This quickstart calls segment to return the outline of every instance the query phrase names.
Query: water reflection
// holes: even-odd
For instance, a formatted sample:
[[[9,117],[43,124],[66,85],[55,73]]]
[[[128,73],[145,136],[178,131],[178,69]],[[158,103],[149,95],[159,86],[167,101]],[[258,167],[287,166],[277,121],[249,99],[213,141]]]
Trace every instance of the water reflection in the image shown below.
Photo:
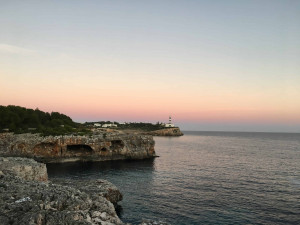
[[[56,164],[49,164],[48,168],[50,180],[54,178],[85,179],[105,179],[116,185],[124,195],[117,212],[123,222],[134,224],[140,224],[141,218],[150,219],[156,218],[160,219],[164,218],[171,224],[185,225],[214,224],[299,224],[299,170],[300,134],[232,133],[199,133],[195,132],[178,138],[155,137],[156,144],[155,148],[157,153],[160,157],[153,160],[132,161],[95,162]]]
[[[146,159],[142,160],[124,160],[112,161],[90,162],[77,162],[59,163],[55,163],[47,164],[47,168],[48,172],[50,178],[55,177],[68,177],[72,176],[77,177],[77,175],[88,174],[94,174],[98,172],[105,173],[111,171],[117,172],[123,171],[121,172],[140,171],[153,171],[155,168],[155,159]]]
[[[141,219],[141,217],[136,215],[142,212],[146,215],[149,211],[147,204],[148,199],[151,198],[152,189],[156,174],[155,172],[156,168],[156,162],[159,158],[154,159],[139,160],[117,161],[93,162],[79,162],[65,163],[47,164],[49,179],[61,178],[66,179],[105,179],[117,186],[123,195],[123,199],[116,207],[116,211],[119,217],[124,221],[137,224],[137,219]]]

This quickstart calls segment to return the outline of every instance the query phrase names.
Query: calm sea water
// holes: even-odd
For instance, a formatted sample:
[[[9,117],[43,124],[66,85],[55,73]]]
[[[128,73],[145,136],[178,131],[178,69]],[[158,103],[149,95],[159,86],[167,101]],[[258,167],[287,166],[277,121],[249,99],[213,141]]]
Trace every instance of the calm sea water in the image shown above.
[[[107,179],[116,185],[125,196],[117,211],[123,221],[138,224],[142,218],[151,219],[163,219],[175,225],[212,224],[300,224],[300,134],[256,133],[208,132],[185,132],[185,136],[179,137],[155,137],[157,153],[160,157],[153,160],[86,163],[48,164],[49,177],[63,177],[73,179]]]

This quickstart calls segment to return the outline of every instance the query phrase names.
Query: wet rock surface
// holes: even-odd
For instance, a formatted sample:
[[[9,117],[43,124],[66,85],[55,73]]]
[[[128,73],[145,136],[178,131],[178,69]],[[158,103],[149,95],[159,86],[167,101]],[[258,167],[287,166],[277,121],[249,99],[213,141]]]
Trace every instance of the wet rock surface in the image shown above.
[[[9,174],[15,176],[17,176],[26,180],[48,181],[47,169],[45,164],[36,162],[36,161],[32,159],[13,157],[0,157],[0,172],[1,170],[3,174]]]

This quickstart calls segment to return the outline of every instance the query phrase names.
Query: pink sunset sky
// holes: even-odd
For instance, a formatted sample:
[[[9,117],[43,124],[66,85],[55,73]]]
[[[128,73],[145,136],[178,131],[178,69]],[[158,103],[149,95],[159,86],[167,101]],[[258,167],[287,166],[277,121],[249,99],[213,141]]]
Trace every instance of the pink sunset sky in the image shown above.
[[[108,120],[122,122],[128,121],[145,122],[167,122],[169,114],[173,116],[173,122],[184,130],[264,131],[280,132],[300,132],[300,4],[296,1],[250,1],[246,2],[226,1],[213,4],[206,1],[192,1],[187,4],[183,1],[123,2],[112,3],[108,1],[73,1],[71,7],[67,1],[29,1],[25,3],[9,1],[0,4],[0,105],[16,105],[50,112],[57,111],[68,115],[77,122]]]

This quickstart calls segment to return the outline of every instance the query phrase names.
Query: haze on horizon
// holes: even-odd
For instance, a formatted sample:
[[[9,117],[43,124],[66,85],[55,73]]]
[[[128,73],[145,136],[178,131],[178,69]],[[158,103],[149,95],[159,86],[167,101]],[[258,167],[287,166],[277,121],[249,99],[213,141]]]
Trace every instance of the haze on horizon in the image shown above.
[[[57,111],[68,115],[78,122],[103,120],[120,121],[167,122],[168,116],[172,115],[175,124],[180,126],[182,130],[263,131],[282,132],[300,132],[300,1],[293,0],[213,1],[89,1],[8,1],[0,0],[0,105],[16,105],[48,111]]]

